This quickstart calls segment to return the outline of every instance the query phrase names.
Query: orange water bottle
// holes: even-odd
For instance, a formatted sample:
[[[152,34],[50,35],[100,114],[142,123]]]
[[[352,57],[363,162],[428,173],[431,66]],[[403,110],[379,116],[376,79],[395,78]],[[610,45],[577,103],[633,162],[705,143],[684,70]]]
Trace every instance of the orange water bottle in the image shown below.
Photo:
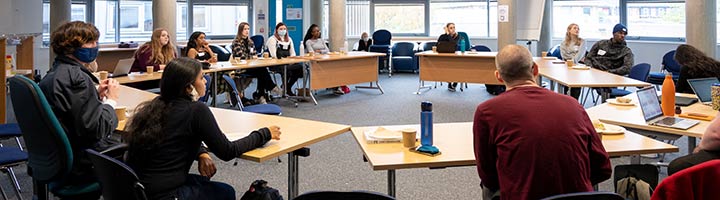
[[[674,82],[672,78],[672,75],[668,72],[665,76],[662,87],[662,103],[661,105],[663,113],[666,116],[674,116],[675,112],[675,87]]]

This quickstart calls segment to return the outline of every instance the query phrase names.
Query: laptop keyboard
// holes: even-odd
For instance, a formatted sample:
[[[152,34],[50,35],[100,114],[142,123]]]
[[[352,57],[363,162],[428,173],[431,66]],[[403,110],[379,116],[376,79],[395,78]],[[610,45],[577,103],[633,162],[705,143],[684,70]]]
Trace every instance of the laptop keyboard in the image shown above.
[[[663,119],[656,122],[658,124],[662,124],[666,125],[671,126],[681,121],[683,121],[683,119],[671,117],[667,117]]]

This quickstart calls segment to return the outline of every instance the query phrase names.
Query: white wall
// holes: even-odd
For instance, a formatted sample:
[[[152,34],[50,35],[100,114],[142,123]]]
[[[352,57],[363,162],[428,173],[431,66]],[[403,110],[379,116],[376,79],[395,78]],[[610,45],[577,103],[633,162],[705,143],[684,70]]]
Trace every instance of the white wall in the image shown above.
[[[27,0],[0,0],[0,5],[5,5],[0,8],[0,33],[42,33],[42,1],[36,0],[31,1]],[[39,69],[43,73],[49,69],[49,52],[47,48],[41,48],[42,44],[42,37],[36,37],[34,43],[34,57],[35,69]],[[15,47],[9,47],[7,53],[14,56],[15,52]]]

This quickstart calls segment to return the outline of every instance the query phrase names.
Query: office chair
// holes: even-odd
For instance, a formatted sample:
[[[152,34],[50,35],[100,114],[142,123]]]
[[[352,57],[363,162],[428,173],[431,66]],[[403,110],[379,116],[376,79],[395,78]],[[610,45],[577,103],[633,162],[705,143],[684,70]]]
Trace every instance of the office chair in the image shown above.
[[[616,193],[610,192],[593,191],[591,192],[581,192],[564,194],[556,195],[549,197],[544,198],[541,200],[624,200],[624,198]]]
[[[492,50],[488,47],[484,45],[475,45],[471,48],[477,51],[478,52],[491,52]]]
[[[260,52],[264,52],[265,49],[263,49],[265,44],[264,43],[265,41],[263,36],[261,35],[255,35],[250,37],[254,44],[254,48],[255,52],[259,54]]]
[[[260,104],[248,106],[243,106],[239,96],[238,90],[236,85],[233,79],[228,75],[223,75],[223,78],[227,84],[231,87],[232,90],[230,94],[230,101],[232,105],[237,107],[241,111],[249,112],[261,114],[276,115],[280,115],[282,112],[281,108],[277,105],[273,104]]]
[[[391,45],[392,34],[387,30],[382,29],[375,31],[372,35],[373,40],[373,44],[369,48],[369,52],[373,52],[384,53],[387,55],[386,56],[382,56],[378,58],[380,62],[379,63],[379,71],[388,70],[391,77],[391,67],[388,61],[389,53],[390,53],[389,49]]]
[[[293,199],[294,200],[335,200],[339,199],[348,200],[395,200],[395,198],[384,194],[374,192],[366,191],[336,192],[338,191],[317,191],[313,192],[307,192]]]
[[[634,79],[645,82],[647,80],[649,72],[651,67],[650,64],[646,63],[641,63],[632,67],[628,77]],[[620,96],[624,96],[633,93],[623,88],[624,89],[612,88],[611,90],[610,97],[613,98]]]
[[[22,135],[22,134],[19,127],[17,123],[10,123],[6,124],[0,124],[0,140],[16,139],[15,140],[18,146],[21,151],[24,150],[22,145],[19,139]],[[20,186],[15,177],[16,177],[13,169],[12,168],[8,168],[10,175],[12,175],[15,180],[14,182],[16,189],[20,190]],[[0,142],[0,147],[4,146]]]
[[[465,44],[465,51],[469,51],[471,49],[472,45],[468,35],[464,32],[457,32],[460,39],[458,42],[464,42]],[[457,50],[461,51],[460,47],[460,43],[458,43],[457,48]]]
[[[144,186],[141,184],[137,175],[130,167],[120,161],[91,149],[87,149],[86,151],[93,165],[93,169],[100,183],[102,190],[102,196],[104,200],[147,200]]]
[[[209,46],[213,52],[213,53],[217,54],[217,58],[219,62],[229,61],[230,56],[232,51],[228,51],[223,47],[219,45],[214,44],[210,44]]]
[[[415,50],[414,52],[415,47],[415,43],[407,42],[398,42],[393,45],[392,49],[391,60],[394,71],[410,71],[415,73],[419,70],[416,64]]]
[[[12,182],[18,199],[22,200],[21,192],[18,186],[14,184],[18,183],[16,176],[14,174],[13,167],[25,163],[28,159],[28,154],[18,148],[10,147],[0,147],[0,169],[2,169],[3,173],[6,173]],[[0,186],[0,191],[4,199],[10,199],[6,195],[4,190]]]
[[[205,88],[206,88],[205,93],[203,96],[198,99],[198,101],[202,102],[207,103],[207,102],[210,98],[210,91],[212,90],[211,85],[212,80],[210,75],[204,74],[203,76],[206,81]]]
[[[663,84],[665,77],[665,72],[669,72],[672,74],[672,78],[676,83],[679,79],[680,71],[682,66],[674,60],[674,57],[676,50],[672,50],[663,55],[662,63],[661,72],[651,72],[648,77],[647,82],[656,85],[656,87]]]
[[[427,41],[422,43],[421,44],[421,51],[431,51],[433,46],[436,46],[437,44],[437,42],[435,41]]]
[[[548,56],[555,57],[561,60],[563,60],[560,48],[560,45],[555,45],[555,46],[549,49],[548,51],[548,55],[542,55],[544,56]]]

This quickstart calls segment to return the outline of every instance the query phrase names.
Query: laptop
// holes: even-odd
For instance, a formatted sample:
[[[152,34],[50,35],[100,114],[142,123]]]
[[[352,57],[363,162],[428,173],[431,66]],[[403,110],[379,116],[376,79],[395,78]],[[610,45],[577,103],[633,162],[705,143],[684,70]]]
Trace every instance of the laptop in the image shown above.
[[[699,101],[703,104],[708,105],[712,105],[711,90],[712,85],[716,83],[720,83],[720,81],[715,77],[710,77],[712,78],[707,78],[689,79],[687,80],[691,88],[696,95]]]
[[[117,77],[126,76],[130,71],[133,63],[135,59],[133,58],[129,58],[127,59],[120,59],[116,65],[113,73],[108,75],[108,77],[114,78]]]
[[[658,126],[674,128],[686,130],[695,125],[699,123],[699,121],[695,120],[680,118],[669,116],[663,116],[662,110],[654,87],[647,87],[637,91],[638,100],[645,120],[649,125],[654,125]]]
[[[440,53],[455,53],[455,52],[457,48],[457,44],[453,42],[449,41],[440,41],[436,44],[437,48],[437,52]]]

